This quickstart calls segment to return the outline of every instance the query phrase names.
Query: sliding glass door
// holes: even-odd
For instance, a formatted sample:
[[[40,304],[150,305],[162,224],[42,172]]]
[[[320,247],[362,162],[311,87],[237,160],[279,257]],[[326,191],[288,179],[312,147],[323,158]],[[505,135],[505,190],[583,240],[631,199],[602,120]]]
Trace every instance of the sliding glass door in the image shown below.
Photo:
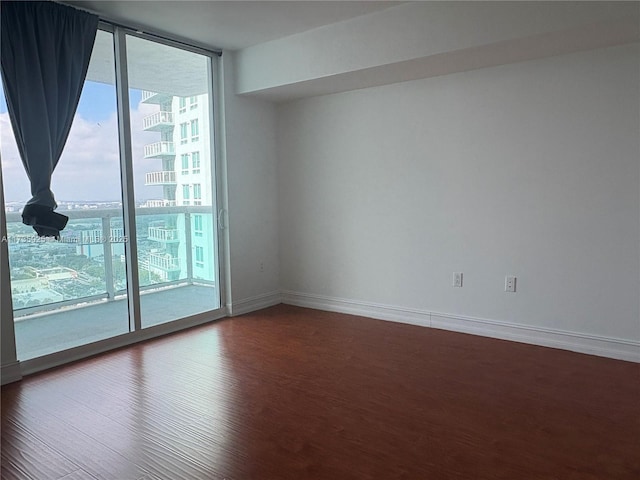
[[[85,85],[67,144],[53,178],[52,189],[56,195],[58,210],[70,219],[59,241],[37,237],[32,228],[22,224],[20,211],[30,196],[29,184],[19,156],[2,92],[0,100],[1,153],[7,229],[13,311],[18,360],[26,360],[119,336],[139,333],[139,329],[213,314],[220,306],[215,165],[213,129],[213,87],[214,57],[205,52],[188,50],[150,40],[145,36],[108,28],[98,32]],[[122,111],[118,116],[117,87],[128,91],[129,105],[124,110],[131,128],[124,133]],[[115,54],[115,35],[124,46],[126,65]],[[132,188],[125,183],[126,171],[133,172]],[[136,289],[131,289],[131,270],[136,271]],[[130,145],[130,150],[120,148],[124,137]]]
[[[217,244],[215,224],[215,199],[213,158],[211,57],[129,35],[126,41],[132,142],[136,205],[135,216],[141,303],[142,326],[146,327],[174,320],[185,316],[219,308],[220,296],[217,287]]]
[[[122,197],[120,182],[118,131],[113,44],[113,33],[98,30],[88,73],[68,140],[52,180],[52,189],[56,194],[59,212],[69,216],[69,222],[58,241],[38,237],[30,226],[22,224],[20,210],[31,196],[29,183],[20,158],[6,108],[4,94],[0,114],[2,142],[1,146],[12,294],[17,352],[19,359],[27,359],[130,332],[127,315]]]

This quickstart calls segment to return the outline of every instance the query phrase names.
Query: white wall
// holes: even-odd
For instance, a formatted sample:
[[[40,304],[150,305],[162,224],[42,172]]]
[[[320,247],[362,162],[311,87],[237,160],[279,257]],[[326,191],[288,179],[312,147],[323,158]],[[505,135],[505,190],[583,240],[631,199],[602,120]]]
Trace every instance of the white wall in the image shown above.
[[[234,313],[260,306],[265,303],[279,303],[278,291],[279,271],[277,213],[278,208],[276,138],[276,105],[261,100],[237,97],[234,92],[233,66],[234,54],[226,51],[222,58],[224,81],[224,101],[225,129],[224,138],[227,168],[231,292]],[[277,299],[271,299],[275,291]]]
[[[429,77],[490,66],[631,42],[640,40],[640,5],[636,2],[489,2],[419,2],[402,3],[393,7],[243,49],[238,53],[237,72],[237,92],[278,100],[332,93]]]
[[[363,305],[387,305],[409,312],[438,312],[460,317],[532,327],[532,332],[549,329],[630,342],[634,350],[640,346],[640,143],[639,46],[632,44],[291,102],[279,107],[278,126],[281,288],[292,298],[301,293],[328,303],[344,299]],[[518,276],[517,294],[503,292],[506,273]],[[464,271],[464,288],[451,288],[453,271]]]

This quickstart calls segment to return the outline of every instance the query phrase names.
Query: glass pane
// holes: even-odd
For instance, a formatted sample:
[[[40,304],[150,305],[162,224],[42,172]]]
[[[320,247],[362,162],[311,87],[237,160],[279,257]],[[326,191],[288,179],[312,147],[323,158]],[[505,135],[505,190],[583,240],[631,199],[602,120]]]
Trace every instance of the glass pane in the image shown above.
[[[215,220],[214,162],[210,102],[211,89],[210,78],[211,61],[209,57],[127,35],[127,51],[136,207],[136,227],[141,295],[141,318],[143,328],[219,308],[220,300],[217,279],[218,266]]]
[[[60,241],[39,238],[30,226],[22,225],[20,211],[30,196],[30,188],[15,142],[3,94],[0,109],[0,128],[12,293],[18,359],[24,360],[129,332],[124,254],[125,237],[123,231],[113,49],[112,33],[98,31],[87,77],[71,131],[58,166],[53,174],[52,185],[58,204],[57,211],[70,217],[67,227],[61,233]]]

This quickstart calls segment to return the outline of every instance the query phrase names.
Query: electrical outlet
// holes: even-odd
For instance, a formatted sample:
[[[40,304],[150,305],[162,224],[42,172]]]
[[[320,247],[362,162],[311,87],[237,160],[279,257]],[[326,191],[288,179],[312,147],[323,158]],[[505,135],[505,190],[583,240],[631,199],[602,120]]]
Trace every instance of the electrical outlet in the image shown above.
[[[516,291],[516,277],[514,276],[506,276],[505,279],[505,292],[515,293]]]
[[[455,287],[462,287],[463,283],[463,273],[461,272],[454,272],[453,275],[453,281],[452,286]]]
[[[260,272],[264,272],[264,262],[261,261],[259,265],[259,268]]]

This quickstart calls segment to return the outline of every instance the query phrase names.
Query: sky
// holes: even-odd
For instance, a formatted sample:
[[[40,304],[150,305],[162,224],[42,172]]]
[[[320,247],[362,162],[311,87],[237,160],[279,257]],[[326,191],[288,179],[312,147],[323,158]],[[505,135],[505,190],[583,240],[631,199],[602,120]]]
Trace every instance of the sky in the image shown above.
[[[86,81],[74,120],[64,151],[52,178],[52,189],[57,201],[120,201],[120,172],[115,87],[111,85]],[[144,185],[144,173],[161,170],[160,159],[143,159],[144,144],[160,141],[160,133],[142,131],[143,117],[159,110],[158,105],[141,104],[141,90],[130,90],[130,109],[132,129],[132,147],[136,201],[162,197],[161,187]],[[0,88],[0,148],[5,196],[6,203],[15,202],[24,203],[31,198],[29,182],[19,155],[6,106],[4,92]]]

